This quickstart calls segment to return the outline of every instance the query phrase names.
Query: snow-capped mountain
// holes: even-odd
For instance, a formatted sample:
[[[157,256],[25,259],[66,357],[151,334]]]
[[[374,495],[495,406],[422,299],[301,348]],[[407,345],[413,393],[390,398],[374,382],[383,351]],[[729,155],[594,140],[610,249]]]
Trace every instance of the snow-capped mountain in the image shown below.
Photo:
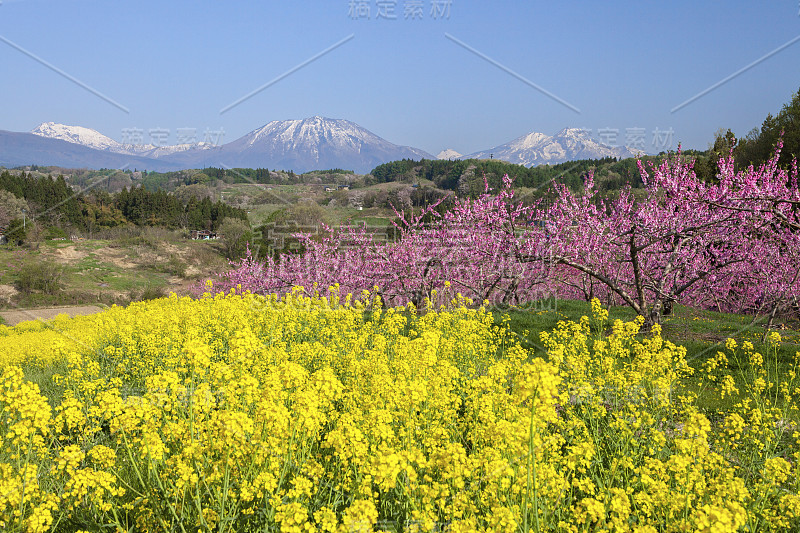
[[[186,143],[174,145],[157,146],[153,145],[124,145],[135,147],[134,150],[147,147],[147,149],[140,152],[135,152],[144,156],[154,158],[159,158],[181,152],[210,150],[217,147],[215,144],[207,142],[198,142],[194,143]]]
[[[553,164],[582,159],[597,159],[605,157],[612,157],[623,158],[634,157],[634,153],[626,147],[613,147],[595,141],[587,130],[575,128],[565,128],[552,137],[542,133],[532,132],[506,143],[490,149],[462,156],[462,159],[487,159],[491,157],[513,163],[530,167],[545,164]]]
[[[157,158],[177,152],[198,149],[202,150],[211,148],[213,144],[205,142],[159,146],[152,144],[126,144],[120,143],[92,129],[79,126],[72,126],[50,122],[44,122],[29,132],[47,138],[61,140],[97,150],[107,151],[121,154],[153,158]]]
[[[118,153],[126,153],[124,145],[92,129],[79,126],[71,126],[50,122],[44,122],[29,132],[42,137],[61,140],[99,150],[106,150]]]
[[[458,159],[463,155],[452,149],[445,149],[438,153],[436,157],[438,159],[443,160]]]
[[[27,132],[13,132],[0,130],[0,166],[9,168],[34,164],[45,166],[57,166],[69,168],[77,168],[144,169],[158,171],[172,171],[182,169],[178,165],[162,160],[106,150],[101,150],[56,138],[52,138]]]
[[[316,116],[307,119],[273,121],[223,146],[214,156],[218,159],[217,166],[236,162],[237,166],[288,169],[303,172],[316,169],[343,168],[365,174],[381,163],[405,158],[420,159],[425,157],[432,160],[433,156],[422,150],[411,147],[395,145],[349,120],[327,118]],[[168,158],[176,161],[182,159],[180,154]]]

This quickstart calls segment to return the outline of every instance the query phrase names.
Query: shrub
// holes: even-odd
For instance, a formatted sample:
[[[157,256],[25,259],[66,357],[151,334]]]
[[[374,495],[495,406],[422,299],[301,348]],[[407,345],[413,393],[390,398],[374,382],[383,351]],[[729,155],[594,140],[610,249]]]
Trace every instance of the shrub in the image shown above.
[[[49,240],[54,239],[66,239],[68,236],[66,232],[61,228],[54,226],[52,226],[45,229],[42,234],[43,239]]]
[[[245,254],[248,245],[253,239],[249,224],[242,220],[231,218],[226,218],[221,225],[219,230],[222,236],[222,240],[225,250],[225,254],[227,258],[232,260],[241,258]]]
[[[168,274],[172,276],[185,277],[188,266],[180,257],[171,253],[165,261],[163,257],[156,256],[152,256],[142,263],[141,263],[143,267],[150,269],[156,272]]]
[[[23,224],[23,220],[15,219],[10,221],[6,230],[5,235],[7,243],[21,246],[25,241],[27,233],[27,225]]]
[[[163,288],[158,286],[152,286],[148,285],[141,293],[137,298],[134,294],[132,290],[131,295],[131,300],[147,301],[162,298],[165,296]]]
[[[181,278],[185,277],[187,268],[187,264],[182,260],[177,255],[171,254],[168,260],[164,266],[165,272],[175,276],[181,277]]]
[[[63,267],[51,262],[41,261],[25,263],[19,271],[16,286],[18,290],[24,293],[31,293],[35,291],[40,291],[46,294],[56,294],[61,288],[61,283],[63,275]]]

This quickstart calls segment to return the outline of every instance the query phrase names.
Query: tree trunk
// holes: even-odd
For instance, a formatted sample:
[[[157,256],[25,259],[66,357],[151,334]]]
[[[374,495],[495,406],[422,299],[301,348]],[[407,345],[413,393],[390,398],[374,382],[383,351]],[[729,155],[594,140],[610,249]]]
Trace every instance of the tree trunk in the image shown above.
[[[650,331],[653,325],[661,325],[662,321],[662,309],[663,305],[661,299],[656,299],[649,311],[648,315],[645,316],[645,321],[643,326],[645,330]]]
[[[770,332],[779,306],[778,302],[773,304],[772,312],[771,310],[768,321],[765,326],[765,330],[762,336],[761,342],[765,344],[767,337]]]

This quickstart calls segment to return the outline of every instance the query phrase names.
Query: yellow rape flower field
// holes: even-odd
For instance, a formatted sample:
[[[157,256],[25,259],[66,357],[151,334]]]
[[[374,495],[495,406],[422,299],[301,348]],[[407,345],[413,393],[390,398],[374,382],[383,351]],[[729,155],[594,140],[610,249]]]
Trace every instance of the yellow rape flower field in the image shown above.
[[[774,353],[756,354],[751,345],[730,341],[693,376],[684,349],[662,339],[658,328],[640,335],[641,321],[608,323],[607,312],[594,300],[592,317],[565,323],[542,337],[543,351],[524,350],[504,327],[495,325],[491,312],[460,299],[439,310],[383,309],[376,295],[309,297],[300,289],[279,298],[232,293],[194,299],[171,297],[109,310],[97,315],[0,328],[0,530],[17,532],[354,531],[634,531],[800,531],[797,358],[792,370],[777,378],[769,370]],[[724,399],[730,408],[709,412],[697,405],[696,394]],[[30,381],[53,367],[60,370],[45,384]]]

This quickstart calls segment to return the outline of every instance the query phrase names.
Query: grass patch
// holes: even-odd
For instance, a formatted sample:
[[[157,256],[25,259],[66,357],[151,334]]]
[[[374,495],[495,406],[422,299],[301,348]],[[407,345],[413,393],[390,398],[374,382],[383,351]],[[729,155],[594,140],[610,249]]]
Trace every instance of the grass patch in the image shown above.
[[[143,265],[143,267],[156,272],[183,278],[185,277],[188,265],[175,254],[170,254],[167,259],[157,256],[150,259]]]
[[[9,297],[7,307],[39,307],[90,304],[126,304],[132,299],[140,299],[145,292],[152,294],[156,292],[186,294],[191,280],[205,279],[227,269],[229,265],[222,255],[220,242],[190,241],[181,232],[156,228],[116,228],[103,232],[102,239],[75,241],[47,241],[38,249],[0,246],[0,285],[10,285],[15,293]],[[50,264],[58,266],[63,271],[59,290],[20,289],[20,278],[31,264],[37,268]],[[25,287],[34,287],[24,279]],[[4,293],[11,293],[7,287]]]
[[[60,404],[63,398],[65,387],[61,384],[57,384],[53,378],[56,375],[65,375],[68,371],[68,365],[63,361],[55,361],[45,366],[27,365],[25,368],[25,379],[38,385],[41,393],[47,398],[49,404],[54,408]]]

